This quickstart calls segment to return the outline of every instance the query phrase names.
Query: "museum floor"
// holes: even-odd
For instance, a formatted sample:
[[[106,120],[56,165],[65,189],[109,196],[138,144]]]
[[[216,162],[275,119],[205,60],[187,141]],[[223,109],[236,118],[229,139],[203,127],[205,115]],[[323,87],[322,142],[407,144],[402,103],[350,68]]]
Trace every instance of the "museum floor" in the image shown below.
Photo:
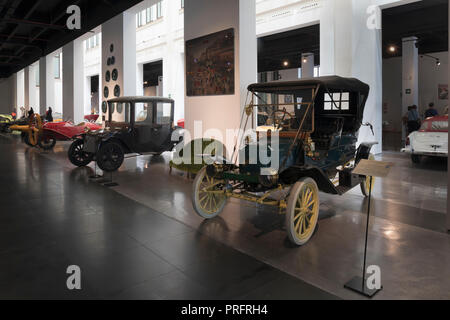
[[[271,209],[232,199],[220,217],[210,221],[203,221],[193,213],[190,198],[192,181],[176,170],[170,173],[167,164],[170,154],[160,157],[145,156],[128,158],[119,172],[112,177],[120,185],[109,189],[89,180],[95,167],[74,168],[66,158],[67,143],[58,143],[54,151],[46,153],[35,149],[28,149],[8,138],[0,137],[0,191],[2,203],[0,218],[0,298],[66,298],[219,299],[301,299],[305,298],[334,299],[357,299],[361,297],[343,288],[345,282],[360,272],[363,248],[366,201],[357,188],[341,197],[322,194],[319,228],[309,243],[299,249],[290,246],[283,228],[283,217]],[[429,160],[418,166],[413,166],[407,156],[397,153],[386,153],[378,158],[395,162],[396,166],[389,178],[377,181],[374,193],[374,217],[370,226],[368,263],[381,266],[383,289],[374,299],[450,299],[450,235],[445,232],[445,220],[447,189],[447,169],[445,161]],[[83,291],[75,293],[67,291],[65,268],[71,264],[79,265],[82,271]]]

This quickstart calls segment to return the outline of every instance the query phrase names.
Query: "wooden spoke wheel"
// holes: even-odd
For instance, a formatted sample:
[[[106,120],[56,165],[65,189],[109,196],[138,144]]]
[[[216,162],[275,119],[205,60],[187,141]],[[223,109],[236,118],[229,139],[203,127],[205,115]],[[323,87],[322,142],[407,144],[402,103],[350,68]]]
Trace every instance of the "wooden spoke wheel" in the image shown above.
[[[34,146],[36,146],[39,142],[39,138],[42,133],[43,127],[42,120],[39,114],[32,114],[30,118],[29,124],[28,135],[28,141],[29,145]]]
[[[373,190],[374,185],[375,181],[375,177],[372,177],[372,182],[370,178],[370,176],[366,176],[363,180],[360,185],[362,194],[366,197],[369,197],[370,192]],[[370,154],[368,160],[375,160],[375,158],[373,154]]]
[[[226,202],[226,196],[223,187],[224,182],[208,176],[206,170],[206,166],[198,172],[194,181],[192,193],[192,202],[195,210],[198,215],[205,219],[211,219],[217,216],[222,212]]]
[[[286,226],[288,236],[292,243],[299,246],[305,244],[309,241],[313,234],[317,225],[319,210],[319,191],[316,182],[311,178],[301,178],[292,188],[289,196],[287,205]]]

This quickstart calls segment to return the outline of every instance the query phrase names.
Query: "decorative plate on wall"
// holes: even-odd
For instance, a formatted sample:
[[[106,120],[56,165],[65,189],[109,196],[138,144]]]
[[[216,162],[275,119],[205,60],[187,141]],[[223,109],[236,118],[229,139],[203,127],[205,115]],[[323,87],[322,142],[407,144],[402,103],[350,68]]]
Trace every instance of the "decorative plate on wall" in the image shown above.
[[[119,97],[120,95],[120,87],[121,86],[117,85],[114,87],[114,96]]]
[[[107,98],[108,98],[109,94],[109,89],[106,85],[104,88],[104,97]]]
[[[110,66],[111,64],[111,60],[108,56],[107,61],[107,66]]]
[[[113,55],[111,58],[111,65],[114,65],[115,63],[115,58]]]
[[[112,43],[110,46],[110,52],[113,52],[114,50],[114,46]]]
[[[109,82],[111,78],[111,74],[109,70],[107,72],[106,70],[105,78],[106,82]]]
[[[110,106],[111,110],[111,114],[113,114],[115,110],[115,103],[111,103]]]
[[[117,113],[122,114],[123,109],[123,105],[122,103],[118,103],[117,106]]]
[[[118,77],[118,70],[116,69],[115,68],[112,72],[112,79],[113,81],[117,81]]]
[[[108,102],[104,101],[102,103],[102,113],[105,114],[106,114],[107,110],[107,103]]]

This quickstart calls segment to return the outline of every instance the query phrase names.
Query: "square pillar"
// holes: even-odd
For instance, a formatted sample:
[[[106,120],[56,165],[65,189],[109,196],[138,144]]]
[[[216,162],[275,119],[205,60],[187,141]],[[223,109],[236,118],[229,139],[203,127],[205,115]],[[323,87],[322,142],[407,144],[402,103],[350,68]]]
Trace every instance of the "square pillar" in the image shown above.
[[[381,153],[382,149],[382,52],[381,29],[367,27],[367,8],[373,4],[373,0],[324,0],[321,11],[320,18],[321,75],[336,75],[344,77],[354,77],[370,85],[370,93],[365,108],[363,122],[369,122],[374,126],[375,137],[368,127],[361,127],[359,135],[359,143],[376,141],[380,144],[373,147],[372,153]]]
[[[29,66],[24,69],[24,104],[25,108],[29,109],[30,107],[29,95],[30,91],[30,66]]]
[[[28,78],[28,102],[30,107],[33,107],[34,110],[40,110],[39,106],[39,102],[37,101],[36,82],[36,77],[37,67],[35,63],[34,65],[30,65],[27,69],[29,69]]]
[[[314,54],[312,53],[303,53],[301,57],[302,62],[301,65],[301,77],[304,78],[313,78],[314,76]]]
[[[417,43],[418,37],[410,37],[408,38],[403,38],[402,41],[402,116],[406,114],[408,110],[408,106],[414,105],[418,106],[419,100],[419,88],[418,84],[419,78],[419,59]],[[402,126],[402,137],[403,141],[405,141],[407,133],[405,126]]]
[[[62,47],[63,57],[63,74],[62,72],[63,79],[62,83],[63,99],[63,114],[65,119],[69,119],[76,123],[82,122],[84,118],[84,103],[83,99],[84,95],[84,79],[83,40],[77,39]]]
[[[450,190],[448,190],[447,203],[447,229],[450,233]],[[450,78],[450,63],[449,66],[449,71],[448,69],[449,75],[449,80]],[[450,168],[450,158],[448,158],[448,163]],[[449,48],[449,62],[450,60],[450,46]],[[450,43],[450,33],[449,35],[449,45]],[[449,177],[448,175],[449,182],[450,182],[450,175]],[[450,13],[450,5],[449,7],[449,15]],[[450,27],[450,19],[449,21],[449,29]],[[449,133],[449,138],[450,136],[450,131]]]
[[[48,107],[52,107],[54,110],[55,102],[55,89],[53,67],[54,67],[53,62],[54,56],[55,55],[51,54],[44,57],[41,57],[39,61],[39,79],[40,85],[39,89],[39,113],[44,115]],[[38,110],[34,110],[37,112]]]
[[[185,96],[185,122],[186,128],[190,133],[192,139],[198,138],[210,129],[215,129],[217,133],[221,133],[222,137],[213,136],[216,140],[222,140],[230,154],[233,150],[235,143],[234,139],[226,139],[226,133],[227,129],[237,130],[240,126],[240,120],[247,95],[247,85],[257,82],[257,64],[256,11],[255,0],[231,0],[227,1],[217,0],[186,0],[184,11],[184,39],[187,41],[232,28],[234,29],[234,52],[235,57],[234,66],[235,70],[234,85],[235,89],[234,94],[228,95],[204,96]],[[202,121],[202,132],[194,132],[194,121]]]
[[[25,94],[24,85],[24,70],[20,70],[16,75],[16,101],[18,113],[19,113],[21,117],[24,113],[20,113],[21,108],[25,106],[25,110],[27,110],[24,103],[25,103],[24,98]]]
[[[22,116],[19,114],[20,110],[20,109],[17,104],[17,73],[14,73],[8,80],[10,83],[10,89],[11,103],[11,107],[9,108],[12,108],[11,112],[15,110],[16,114],[17,112],[17,117],[18,117]]]
[[[99,92],[103,102],[118,96],[135,96],[137,93],[137,73],[136,50],[136,14],[131,11],[126,11],[109,20],[102,25],[102,65],[101,84]],[[112,118],[121,122],[125,114],[119,115],[116,109]],[[117,78],[115,81],[112,76],[113,72],[117,72]],[[106,82],[106,74],[108,71],[110,75],[110,79]]]

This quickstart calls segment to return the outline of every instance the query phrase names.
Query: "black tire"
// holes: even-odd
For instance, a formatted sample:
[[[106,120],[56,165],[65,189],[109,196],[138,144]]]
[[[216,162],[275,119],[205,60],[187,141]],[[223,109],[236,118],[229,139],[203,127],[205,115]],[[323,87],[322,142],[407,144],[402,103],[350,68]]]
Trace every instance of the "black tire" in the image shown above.
[[[124,151],[121,145],[115,142],[107,142],[102,145],[99,150],[97,154],[96,159],[98,165],[100,169],[106,172],[113,172],[118,170],[123,163],[124,159]]]
[[[71,145],[68,151],[68,156],[71,163],[76,166],[79,167],[87,166],[93,159],[94,155],[89,153],[83,152],[83,148],[84,140],[80,139],[76,139]]]
[[[39,139],[38,145],[43,149],[46,150],[52,150],[56,144],[56,139],[54,138],[42,138],[44,139]]]
[[[32,147],[36,147],[30,143],[29,138],[29,134],[25,132],[23,132],[22,135],[22,140],[27,146]]]
[[[421,157],[418,155],[416,155],[412,154],[411,157],[412,162],[415,164],[420,164],[421,160]]]

